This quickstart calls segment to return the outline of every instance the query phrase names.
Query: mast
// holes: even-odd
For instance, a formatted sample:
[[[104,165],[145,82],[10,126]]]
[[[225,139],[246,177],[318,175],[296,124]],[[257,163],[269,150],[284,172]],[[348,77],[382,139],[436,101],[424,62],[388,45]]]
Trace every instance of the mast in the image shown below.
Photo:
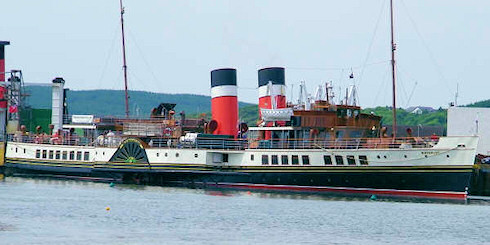
[[[392,90],[393,95],[392,100],[393,98],[393,105],[392,103],[393,109],[392,108],[393,115],[393,124],[392,126],[393,138],[396,138],[396,130],[397,126],[396,113],[396,84],[395,63],[395,57],[396,45],[394,41],[394,26],[393,5],[393,0],[390,0],[390,7],[391,27],[391,53],[392,79],[392,86],[393,92]]]
[[[120,8],[121,24],[122,42],[123,62],[124,81],[125,89],[125,112],[126,118],[129,118],[129,104],[128,89],[127,74],[126,55],[125,44],[124,25],[124,21],[123,17],[124,13],[124,8],[122,2],[122,0],[120,0]]]

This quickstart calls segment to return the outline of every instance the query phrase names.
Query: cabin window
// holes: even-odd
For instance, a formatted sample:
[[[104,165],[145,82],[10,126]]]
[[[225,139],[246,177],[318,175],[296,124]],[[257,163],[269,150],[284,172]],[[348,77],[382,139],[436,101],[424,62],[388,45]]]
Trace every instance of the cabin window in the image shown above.
[[[281,158],[281,164],[284,165],[288,165],[288,156],[286,155],[282,155]]]
[[[292,155],[292,165],[299,165],[299,159],[298,155]]]
[[[54,153],[54,152],[55,151],[51,150],[50,149],[48,157],[49,159],[53,159]]]
[[[309,156],[307,155],[303,155],[302,157],[302,161],[303,165],[310,165],[309,158]]]
[[[335,156],[336,164],[337,165],[341,165],[345,164],[343,162],[343,157],[341,155],[337,155]]]
[[[89,155],[90,157],[89,152],[84,152],[84,160],[87,161],[89,160]]]
[[[67,160],[67,151],[63,151],[62,154],[62,158],[63,160]]]
[[[330,155],[325,155],[323,156],[324,164],[327,165],[332,165],[332,160]]]
[[[60,159],[61,156],[60,155],[61,153],[58,149],[55,153],[55,159]]]
[[[43,150],[42,153],[42,158],[47,158],[47,150]]]
[[[347,161],[348,165],[356,165],[355,157],[352,155],[348,155],[347,157]]]
[[[222,154],[222,162],[228,162],[229,155],[227,154]]]
[[[82,152],[81,151],[77,151],[76,158],[76,160],[82,160]]]
[[[252,153],[250,156],[250,160],[253,161],[254,161],[254,155]]]
[[[361,165],[368,165],[368,163],[367,156],[363,155],[359,156],[359,161]]]
[[[70,151],[70,155],[69,158],[70,160],[74,160],[75,153],[73,152],[75,151]]]
[[[262,165],[268,165],[269,163],[269,159],[268,155],[262,155]]]
[[[271,160],[271,164],[274,165],[278,165],[279,164],[278,160],[278,156],[276,155],[272,155],[271,158],[272,156]]]
[[[41,156],[41,152],[38,148],[36,151],[36,158],[40,158]]]

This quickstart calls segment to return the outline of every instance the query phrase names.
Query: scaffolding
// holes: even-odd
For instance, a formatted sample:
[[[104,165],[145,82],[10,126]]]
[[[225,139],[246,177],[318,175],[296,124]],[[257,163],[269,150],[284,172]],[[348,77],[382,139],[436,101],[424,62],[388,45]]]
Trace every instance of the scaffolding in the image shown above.
[[[23,109],[25,109],[26,105],[24,102],[25,98],[27,95],[24,90],[24,84],[22,72],[21,70],[12,70],[7,73],[11,74],[6,83],[6,89],[7,93],[5,97],[7,101],[7,126],[9,130],[20,130],[20,114]]]

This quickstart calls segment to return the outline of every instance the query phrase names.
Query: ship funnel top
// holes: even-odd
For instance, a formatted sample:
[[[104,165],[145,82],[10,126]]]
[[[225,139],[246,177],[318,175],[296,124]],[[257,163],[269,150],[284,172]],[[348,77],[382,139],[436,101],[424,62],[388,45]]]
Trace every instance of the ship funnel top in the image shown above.
[[[236,73],[236,69],[230,68],[221,68],[223,69],[218,69],[211,71],[211,87],[214,87],[228,85],[236,86],[237,84]]]
[[[269,82],[272,82],[272,84],[283,85],[285,85],[285,69],[282,67],[267,67],[269,68],[265,68],[258,70],[258,85],[259,87],[268,85]]]

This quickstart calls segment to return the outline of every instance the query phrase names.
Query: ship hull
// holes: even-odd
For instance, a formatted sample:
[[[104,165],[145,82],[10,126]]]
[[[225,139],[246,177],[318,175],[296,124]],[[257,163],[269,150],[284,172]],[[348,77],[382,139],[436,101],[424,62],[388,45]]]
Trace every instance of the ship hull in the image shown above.
[[[229,171],[187,172],[148,172],[146,180],[150,184],[180,184],[186,186],[198,186],[269,191],[302,192],[315,193],[324,193],[356,195],[400,196],[426,198],[459,199],[466,199],[467,191],[472,172],[471,168],[465,167],[458,169],[452,168],[443,168],[417,171],[417,169],[412,170],[400,169],[365,171],[354,171],[331,172],[327,170],[322,172],[298,172],[294,173],[276,172],[267,172],[259,173],[255,172]],[[141,172],[132,174],[141,176]],[[130,172],[125,175],[131,176]]]
[[[34,174],[49,174],[67,176],[81,176],[97,178],[112,178],[117,181],[133,184],[166,185],[175,185],[193,187],[210,187],[281,192],[293,192],[326,193],[346,195],[372,195],[402,197],[454,199],[466,199],[467,191],[472,173],[472,169],[465,166],[460,167],[418,168],[409,169],[405,168],[365,169],[355,169],[338,171],[334,169],[326,170],[317,169],[292,173],[267,171],[261,172],[248,172],[244,170],[218,170],[214,169],[194,170],[184,169],[162,170],[141,169],[135,170],[106,168],[97,170],[81,167],[68,167],[46,163],[35,165],[31,162],[24,163],[8,161],[6,166],[19,172]]]

